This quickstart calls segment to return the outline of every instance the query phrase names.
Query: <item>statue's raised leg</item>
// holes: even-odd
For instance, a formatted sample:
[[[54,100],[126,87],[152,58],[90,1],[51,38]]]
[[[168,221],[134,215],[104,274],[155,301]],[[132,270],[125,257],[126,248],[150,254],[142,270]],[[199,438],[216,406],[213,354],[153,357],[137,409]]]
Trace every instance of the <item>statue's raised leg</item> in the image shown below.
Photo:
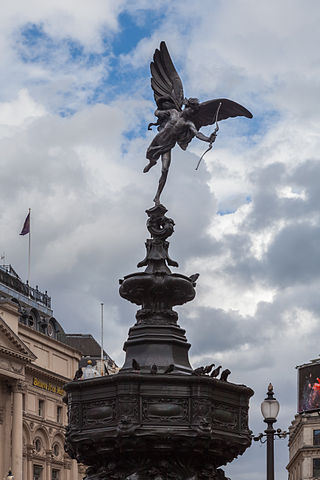
[[[155,160],[149,160],[149,162],[143,170],[143,173],[147,173],[155,164],[156,166],[157,161]]]
[[[171,150],[161,155],[162,167],[161,174],[157,191],[153,201],[154,201],[155,205],[159,205],[160,203],[160,196],[166,183],[167,178],[170,165],[171,161]]]

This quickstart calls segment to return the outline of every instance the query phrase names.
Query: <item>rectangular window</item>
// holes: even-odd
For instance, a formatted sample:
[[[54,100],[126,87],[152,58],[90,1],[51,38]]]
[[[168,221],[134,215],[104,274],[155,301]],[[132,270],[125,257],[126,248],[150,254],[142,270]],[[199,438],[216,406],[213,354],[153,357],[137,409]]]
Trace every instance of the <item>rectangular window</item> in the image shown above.
[[[320,478],[320,458],[314,458],[313,461],[313,477],[318,478]]]
[[[33,480],[40,480],[42,479],[42,475],[43,467],[40,465],[34,465],[33,468]]]
[[[320,445],[320,430],[316,429],[318,430],[313,430],[313,445]]]
[[[39,399],[38,408],[38,414],[40,417],[44,417],[44,411],[45,401],[41,399]]]
[[[63,407],[61,406],[57,406],[57,423],[62,423],[62,421]]]
[[[26,401],[25,395],[23,392],[22,397],[23,411],[27,410],[26,409],[26,404],[25,399]]]
[[[60,480],[60,471],[55,469],[52,469],[52,480]]]

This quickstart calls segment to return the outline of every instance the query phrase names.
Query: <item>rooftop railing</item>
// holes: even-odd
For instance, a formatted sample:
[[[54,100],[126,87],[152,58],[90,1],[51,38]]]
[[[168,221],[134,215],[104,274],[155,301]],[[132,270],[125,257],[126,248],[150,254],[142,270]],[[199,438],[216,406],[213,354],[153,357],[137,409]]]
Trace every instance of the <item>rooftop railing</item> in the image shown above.
[[[11,265],[0,265],[0,283],[1,283],[22,294],[29,298],[33,299],[37,302],[42,304],[51,309],[51,297],[46,293],[48,292],[43,293],[39,290],[37,285],[36,288],[29,287],[28,283],[24,283],[20,278]]]

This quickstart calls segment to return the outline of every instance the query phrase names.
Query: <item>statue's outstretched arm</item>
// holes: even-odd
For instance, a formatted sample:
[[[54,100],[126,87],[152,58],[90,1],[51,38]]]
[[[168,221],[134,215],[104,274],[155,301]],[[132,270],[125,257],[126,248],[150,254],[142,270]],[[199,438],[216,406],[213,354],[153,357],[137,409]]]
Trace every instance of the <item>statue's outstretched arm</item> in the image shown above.
[[[190,128],[191,130],[197,138],[201,140],[209,143],[213,143],[215,141],[216,135],[214,134],[210,135],[210,137],[207,136],[198,131],[192,123],[190,126]]]

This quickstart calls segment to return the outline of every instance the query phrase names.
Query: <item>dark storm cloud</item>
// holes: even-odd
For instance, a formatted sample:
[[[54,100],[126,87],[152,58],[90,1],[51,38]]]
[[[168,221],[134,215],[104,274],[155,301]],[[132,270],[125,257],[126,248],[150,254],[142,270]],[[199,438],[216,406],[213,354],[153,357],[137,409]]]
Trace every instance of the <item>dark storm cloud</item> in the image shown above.
[[[221,309],[217,309],[206,307],[198,307],[195,318],[186,318],[181,315],[183,325],[187,326],[191,342],[193,346],[192,350],[192,354],[196,356],[199,355],[208,357],[214,353],[220,353],[232,349],[236,349],[245,343],[250,343],[256,340],[255,333],[252,331],[249,317],[245,317],[234,311],[225,311]]]
[[[295,225],[291,225],[282,229],[273,242],[270,247],[266,257],[267,269],[267,273],[271,281],[281,286],[292,285],[299,283],[309,283],[320,277],[320,228],[317,226],[313,226],[307,223],[300,223]]]

